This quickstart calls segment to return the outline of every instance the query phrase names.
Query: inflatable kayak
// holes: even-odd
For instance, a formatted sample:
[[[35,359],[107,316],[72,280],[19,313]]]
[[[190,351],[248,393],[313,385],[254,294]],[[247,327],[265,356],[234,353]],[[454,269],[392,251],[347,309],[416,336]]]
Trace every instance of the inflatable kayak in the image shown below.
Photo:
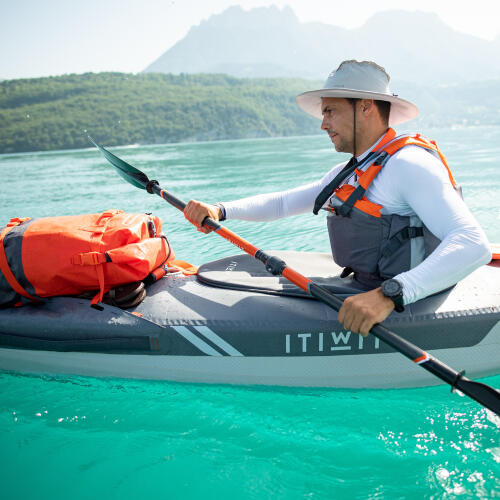
[[[147,296],[139,305],[127,310],[104,304],[98,309],[90,307],[89,299],[70,297],[53,297],[42,303],[0,310],[0,369],[28,373],[72,374],[102,377],[119,377],[194,382],[323,387],[378,388],[423,386],[439,383],[437,379],[371,335],[366,338],[345,330],[337,321],[335,310],[309,297],[299,288],[280,277],[269,275],[261,263],[244,254],[213,261],[201,266],[196,277],[170,272],[147,289]],[[403,313],[391,313],[384,325],[457,369],[465,369],[469,377],[484,377],[500,373],[500,264],[495,260],[491,265],[483,266],[452,288],[407,306]],[[291,252],[269,252],[284,259],[290,266],[343,297],[362,291],[351,277],[339,278],[340,269],[328,254]]]

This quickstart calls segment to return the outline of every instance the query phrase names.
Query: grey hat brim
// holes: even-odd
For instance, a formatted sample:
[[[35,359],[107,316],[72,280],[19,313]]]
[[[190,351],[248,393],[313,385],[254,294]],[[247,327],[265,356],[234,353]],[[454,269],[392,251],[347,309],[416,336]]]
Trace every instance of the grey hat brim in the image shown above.
[[[324,89],[306,92],[299,94],[296,98],[297,105],[308,114],[321,120],[322,119],[321,98],[325,97],[371,99],[387,101],[391,103],[391,109],[389,119],[389,126],[394,126],[412,120],[418,116],[418,108],[412,103],[394,95],[375,92],[370,92],[344,88],[339,88],[335,89]]]

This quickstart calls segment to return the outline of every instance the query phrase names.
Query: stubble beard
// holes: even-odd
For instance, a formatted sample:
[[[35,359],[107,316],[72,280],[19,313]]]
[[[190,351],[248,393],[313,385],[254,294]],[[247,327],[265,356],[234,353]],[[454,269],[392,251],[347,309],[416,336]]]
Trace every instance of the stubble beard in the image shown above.
[[[337,143],[335,143],[332,138],[332,142],[337,152],[348,153],[353,153],[353,143],[352,141],[348,141],[344,139],[337,135]]]

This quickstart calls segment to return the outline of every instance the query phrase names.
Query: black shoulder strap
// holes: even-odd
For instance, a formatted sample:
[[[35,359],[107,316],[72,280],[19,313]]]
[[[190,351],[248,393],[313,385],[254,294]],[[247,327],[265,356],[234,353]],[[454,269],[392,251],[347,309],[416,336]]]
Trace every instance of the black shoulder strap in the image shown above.
[[[327,200],[333,193],[338,186],[356,169],[370,162],[375,158],[379,157],[381,153],[376,151],[372,151],[359,163],[355,157],[352,157],[346,165],[324,189],[320,192],[315,201],[313,212],[316,215]]]
[[[349,176],[358,166],[357,159],[353,156],[345,166],[334,178],[330,183],[326,185],[316,198],[314,205],[313,213],[317,215],[319,211],[326,201],[333,193],[343,180]]]

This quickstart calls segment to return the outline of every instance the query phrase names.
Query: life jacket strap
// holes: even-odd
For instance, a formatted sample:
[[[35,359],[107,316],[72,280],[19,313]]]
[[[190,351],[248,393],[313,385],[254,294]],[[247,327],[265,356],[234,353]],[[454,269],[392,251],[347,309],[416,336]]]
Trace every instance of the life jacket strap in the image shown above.
[[[360,173],[360,177],[358,180],[358,185],[344,203],[334,211],[339,215],[346,217],[350,214],[356,202],[362,199],[366,191],[371,183],[382,167],[383,167],[390,157],[385,151],[380,153],[373,153],[376,157],[371,166],[365,171]],[[371,161],[372,160],[367,158],[363,163]]]
[[[384,165],[390,156],[381,150],[396,136],[396,132],[390,127],[376,147],[377,149],[369,152],[365,158],[360,162],[353,156],[346,165],[328,185],[320,192],[315,201],[313,212],[316,216],[320,209],[347,177],[353,173],[361,165],[365,165],[380,158],[379,164]]]
[[[357,201],[361,200],[367,190],[363,186],[359,185],[358,186],[341,206],[335,209],[335,213],[343,217],[348,217],[354,205]]]
[[[358,166],[358,163],[354,155],[345,166],[330,183],[326,185],[317,197],[314,204],[313,213],[316,215],[327,200],[333,193],[337,187],[341,184],[343,180],[353,173]]]
[[[396,251],[402,244],[406,240],[424,236],[424,231],[423,227],[418,227],[410,226],[402,229],[389,239],[388,244],[382,252],[382,257],[388,257]]]
[[[461,192],[452,175],[446,159],[437,146],[436,142],[423,137],[419,134],[413,136],[405,136],[395,139],[395,132],[390,128],[376,149],[378,150],[370,152],[355,168],[349,167],[350,172],[346,172],[348,165],[324,188],[316,199],[313,212],[316,214],[330,196],[338,190],[343,180],[351,173],[355,170],[359,177],[358,185],[340,207],[335,209],[336,213],[342,216],[348,216],[357,202],[361,200],[365,192],[373,181],[376,176],[394,153],[406,146],[413,145],[424,148],[438,158],[447,170],[450,181],[455,189],[460,193]],[[363,172],[359,173],[362,167],[371,162],[373,163]],[[359,189],[361,185],[363,189]]]

